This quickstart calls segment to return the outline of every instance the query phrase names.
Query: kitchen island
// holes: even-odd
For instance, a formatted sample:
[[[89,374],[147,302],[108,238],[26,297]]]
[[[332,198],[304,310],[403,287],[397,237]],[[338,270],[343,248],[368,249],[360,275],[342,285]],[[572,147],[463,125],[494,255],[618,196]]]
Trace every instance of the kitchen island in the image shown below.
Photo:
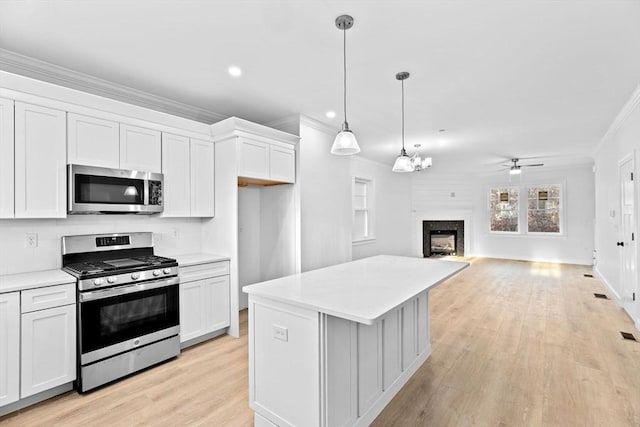
[[[250,407],[255,410],[255,426],[368,426],[429,356],[431,352],[429,331],[428,292],[432,288],[468,266],[467,262],[461,262],[381,255],[246,286],[242,289],[249,294],[249,381]]]

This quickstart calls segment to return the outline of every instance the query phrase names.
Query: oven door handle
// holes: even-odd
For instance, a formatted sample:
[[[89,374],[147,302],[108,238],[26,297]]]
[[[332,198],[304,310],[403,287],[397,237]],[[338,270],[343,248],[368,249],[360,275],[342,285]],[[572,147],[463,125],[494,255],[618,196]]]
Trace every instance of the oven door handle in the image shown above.
[[[117,296],[148,290],[177,285],[180,283],[179,277],[172,277],[172,278],[134,284],[101,290],[86,292],[80,292],[79,298],[80,302],[84,302],[102,299]]]

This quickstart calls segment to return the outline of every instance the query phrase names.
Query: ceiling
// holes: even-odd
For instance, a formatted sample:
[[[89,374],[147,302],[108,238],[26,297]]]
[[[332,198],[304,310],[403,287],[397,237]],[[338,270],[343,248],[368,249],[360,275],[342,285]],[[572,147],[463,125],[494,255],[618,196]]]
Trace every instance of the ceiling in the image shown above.
[[[406,146],[411,152],[414,144],[422,144],[421,152],[434,158],[433,172],[492,172],[511,157],[540,158],[548,166],[590,162],[588,158],[640,81],[640,2],[623,0],[579,1],[542,1],[280,0],[152,1],[110,0],[72,1],[0,1],[0,48],[213,112],[265,123],[296,114],[306,115],[339,130],[342,119],[342,33],[333,25],[336,17],[347,12],[355,18],[355,26],[347,32],[348,92],[348,122],[360,141],[362,156],[391,166],[401,147],[401,87],[394,74],[408,70],[412,75],[405,83]],[[232,79],[226,71],[233,64],[242,68],[243,76]],[[333,120],[324,115],[329,109],[338,113]]]

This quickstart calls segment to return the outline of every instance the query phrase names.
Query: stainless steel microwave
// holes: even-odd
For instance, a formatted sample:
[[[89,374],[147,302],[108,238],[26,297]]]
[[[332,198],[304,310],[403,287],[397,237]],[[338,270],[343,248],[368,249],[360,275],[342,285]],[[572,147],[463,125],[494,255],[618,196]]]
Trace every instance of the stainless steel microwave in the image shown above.
[[[150,214],[163,212],[163,175],[159,173],[125,170],[70,164],[68,168],[68,214],[104,214],[115,213]]]

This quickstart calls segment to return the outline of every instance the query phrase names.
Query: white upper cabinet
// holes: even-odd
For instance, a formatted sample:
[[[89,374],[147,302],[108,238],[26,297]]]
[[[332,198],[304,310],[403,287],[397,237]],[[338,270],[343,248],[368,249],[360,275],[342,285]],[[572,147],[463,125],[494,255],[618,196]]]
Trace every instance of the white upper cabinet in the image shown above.
[[[270,144],[241,137],[238,140],[239,151],[238,172],[238,176],[269,180],[269,145]]]
[[[295,152],[293,148],[270,145],[270,179],[276,181],[291,183],[295,183]]]
[[[126,124],[120,124],[120,168],[134,170],[160,173],[162,168],[161,161],[161,131],[143,128]]]
[[[214,217],[214,146],[212,142],[172,134],[162,133],[162,171],[164,175],[164,208],[163,217]]]
[[[192,138],[190,147],[191,167],[190,173],[191,187],[191,216],[208,217],[213,217],[215,209],[214,186],[214,143]]]
[[[112,168],[119,168],[119,123],[92,117],[69,113],[67,118],[68,124],[68,143],[67,147],[68,163],[73,164],[78,164]]]
[[[0,218],[10,218],[14,216],[14,101],[0,98]]]
[[[238,176],[248,178],[270,181],[289,183],[295,183],[295,150],[287,145],[276,142],[271,143],[242,137],[238,137]]]
[[[154,130],[83,115],[68,113],[68,140],[67,145],[68,163],[103,167],[155,172],[161,172],[161,132]]]
[[[163,216],[171,217],[169,216],[183,217],[190,216],[191,203],[190,160],[190,141],[188,137],[180,136],[166,133],[162,133],[162,172],[164,175],[164,186],[163,193],[164,207]]]
[[[66,218],[66,112],[20,102],[15,102],[15,218]]]

